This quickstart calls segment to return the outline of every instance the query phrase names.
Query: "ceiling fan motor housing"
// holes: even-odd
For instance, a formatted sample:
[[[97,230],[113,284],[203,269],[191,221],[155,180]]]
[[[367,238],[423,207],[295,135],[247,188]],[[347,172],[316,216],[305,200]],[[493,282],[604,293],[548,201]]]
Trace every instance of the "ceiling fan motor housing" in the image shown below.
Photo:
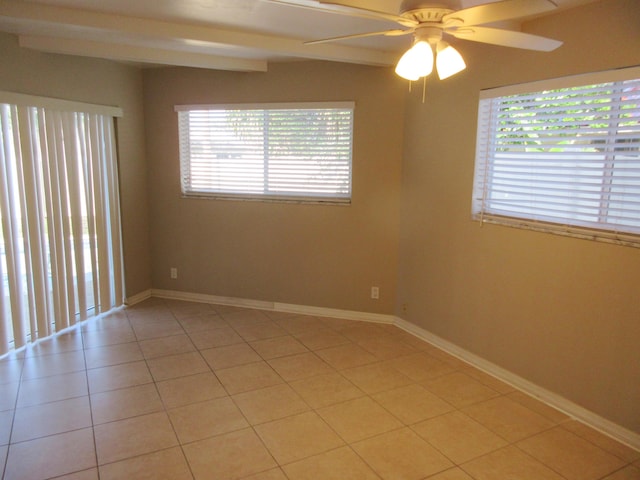
[[[427,2],[424,0],[403,0],[400,9],[400,15],[417,21],[420,23],[440,23],[445,15],[449,14],[455,11],[451,6],[441,3]]]

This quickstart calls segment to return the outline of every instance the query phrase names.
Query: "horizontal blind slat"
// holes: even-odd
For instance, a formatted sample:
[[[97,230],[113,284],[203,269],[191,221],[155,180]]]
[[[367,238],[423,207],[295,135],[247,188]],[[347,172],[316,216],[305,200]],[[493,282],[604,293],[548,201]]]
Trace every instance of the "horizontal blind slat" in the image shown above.
[[[570,230],[572,226],[592,228],[601,232],[625,232],[632,235],[640,233],[640,78],[620,79],[616,72],[616,81],[497,97],[482,95],[479,106],[472,212],[475,218],[487,217],[490,221],[503,221],[515,225],[527,225],[526,218],[561,225],[561,229]],[[559,227],[544,227],[556,231]],[[640,246],[640,235],[635,242]],[[523,224],[518,218],[526,219]]]
[[[321,196],[341,198],[350,197],[351,185],[351,161],[353,118],[353,105],[342,104],[326,108],[279,108],[273,107],[250,109],[232,107],[226,108],[175,107],[178,114],[183,194],[245,193],[253,195],[260,192],[266,195]]]

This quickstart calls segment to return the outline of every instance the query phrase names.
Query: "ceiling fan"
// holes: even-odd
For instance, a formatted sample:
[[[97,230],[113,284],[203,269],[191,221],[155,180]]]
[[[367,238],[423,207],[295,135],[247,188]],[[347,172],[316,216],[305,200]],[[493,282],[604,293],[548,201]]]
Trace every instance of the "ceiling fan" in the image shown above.
[[[461,55],[443,39],[444,34],[458,39],[537,51],[551,51],[562,45],[560,41],[517,31],[485,26],[484,25],[530,16],[553,10],[558,7],[550,0],[505,0],[457,10],[448,6],[452,1],[442,0],[403,0],[398,14],[378,11],[351,5],[345,2],[330,0],[267,0],[272,3],[278,3],[313,9],[332,13],[397,22],[401,28],[355,34],[310,41],[305,44],[313,44],[382,35],[389,36],[414,35],[414,44],[402,57],[396,67],[396,73],[402,77],[413,81],[431,74],[434,62],[434,49],[436,67],[440,80],[462,71],[466,66]]]

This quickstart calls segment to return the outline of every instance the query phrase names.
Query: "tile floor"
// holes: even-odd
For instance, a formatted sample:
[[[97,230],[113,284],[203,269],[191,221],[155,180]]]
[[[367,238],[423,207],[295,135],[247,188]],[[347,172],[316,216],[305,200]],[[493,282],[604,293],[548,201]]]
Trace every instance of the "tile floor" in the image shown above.
[[[4,480],[186,479],[321,480],[327,479],[442,480],[640,480],[640,453],[622,445],[392,326],[193,303],[153,299],[87,323],[75,330],[0,360],[0,471]]]

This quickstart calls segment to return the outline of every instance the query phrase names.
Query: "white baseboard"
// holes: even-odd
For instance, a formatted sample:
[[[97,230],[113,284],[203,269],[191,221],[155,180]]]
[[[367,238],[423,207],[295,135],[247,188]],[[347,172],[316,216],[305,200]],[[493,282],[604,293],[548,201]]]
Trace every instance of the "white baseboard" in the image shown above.
[[[600,416],[576,404],[561,396],[543,388],[458,346],[431,333],[406,320],[396,317],[395,325],[407,332],[423,340],[498,379],[531,396],[559,410],[573,418],[636,450],[640,451],[640,435]]]
[[[148,299],[152,297],[152,291],[153,290],[149,289],[138,293],[125,299],[125,305],[130,306],[134,305]]]
[[[136,295],[127,300],[128,306],[151,297],[242,307],[281,312],[294,313],[384,324],[392,324],[413,335],[529,395],[557,409],[589,426],[634,449],[640,451],[640,435],[608,420],[576,404],[464,349],[416,325],[396,316],[328,308],[229,297],[164,290],[152,289]]]
[[[229,297],[164,290],[152,289],[151,296],[168,299],[191,301],[195,302],[252,308],[263,310],[318,316],[376,323],[391,324],[395,323],[395,317],[391,315],[318,307],[284,303],[245,299],[233,297]]]

